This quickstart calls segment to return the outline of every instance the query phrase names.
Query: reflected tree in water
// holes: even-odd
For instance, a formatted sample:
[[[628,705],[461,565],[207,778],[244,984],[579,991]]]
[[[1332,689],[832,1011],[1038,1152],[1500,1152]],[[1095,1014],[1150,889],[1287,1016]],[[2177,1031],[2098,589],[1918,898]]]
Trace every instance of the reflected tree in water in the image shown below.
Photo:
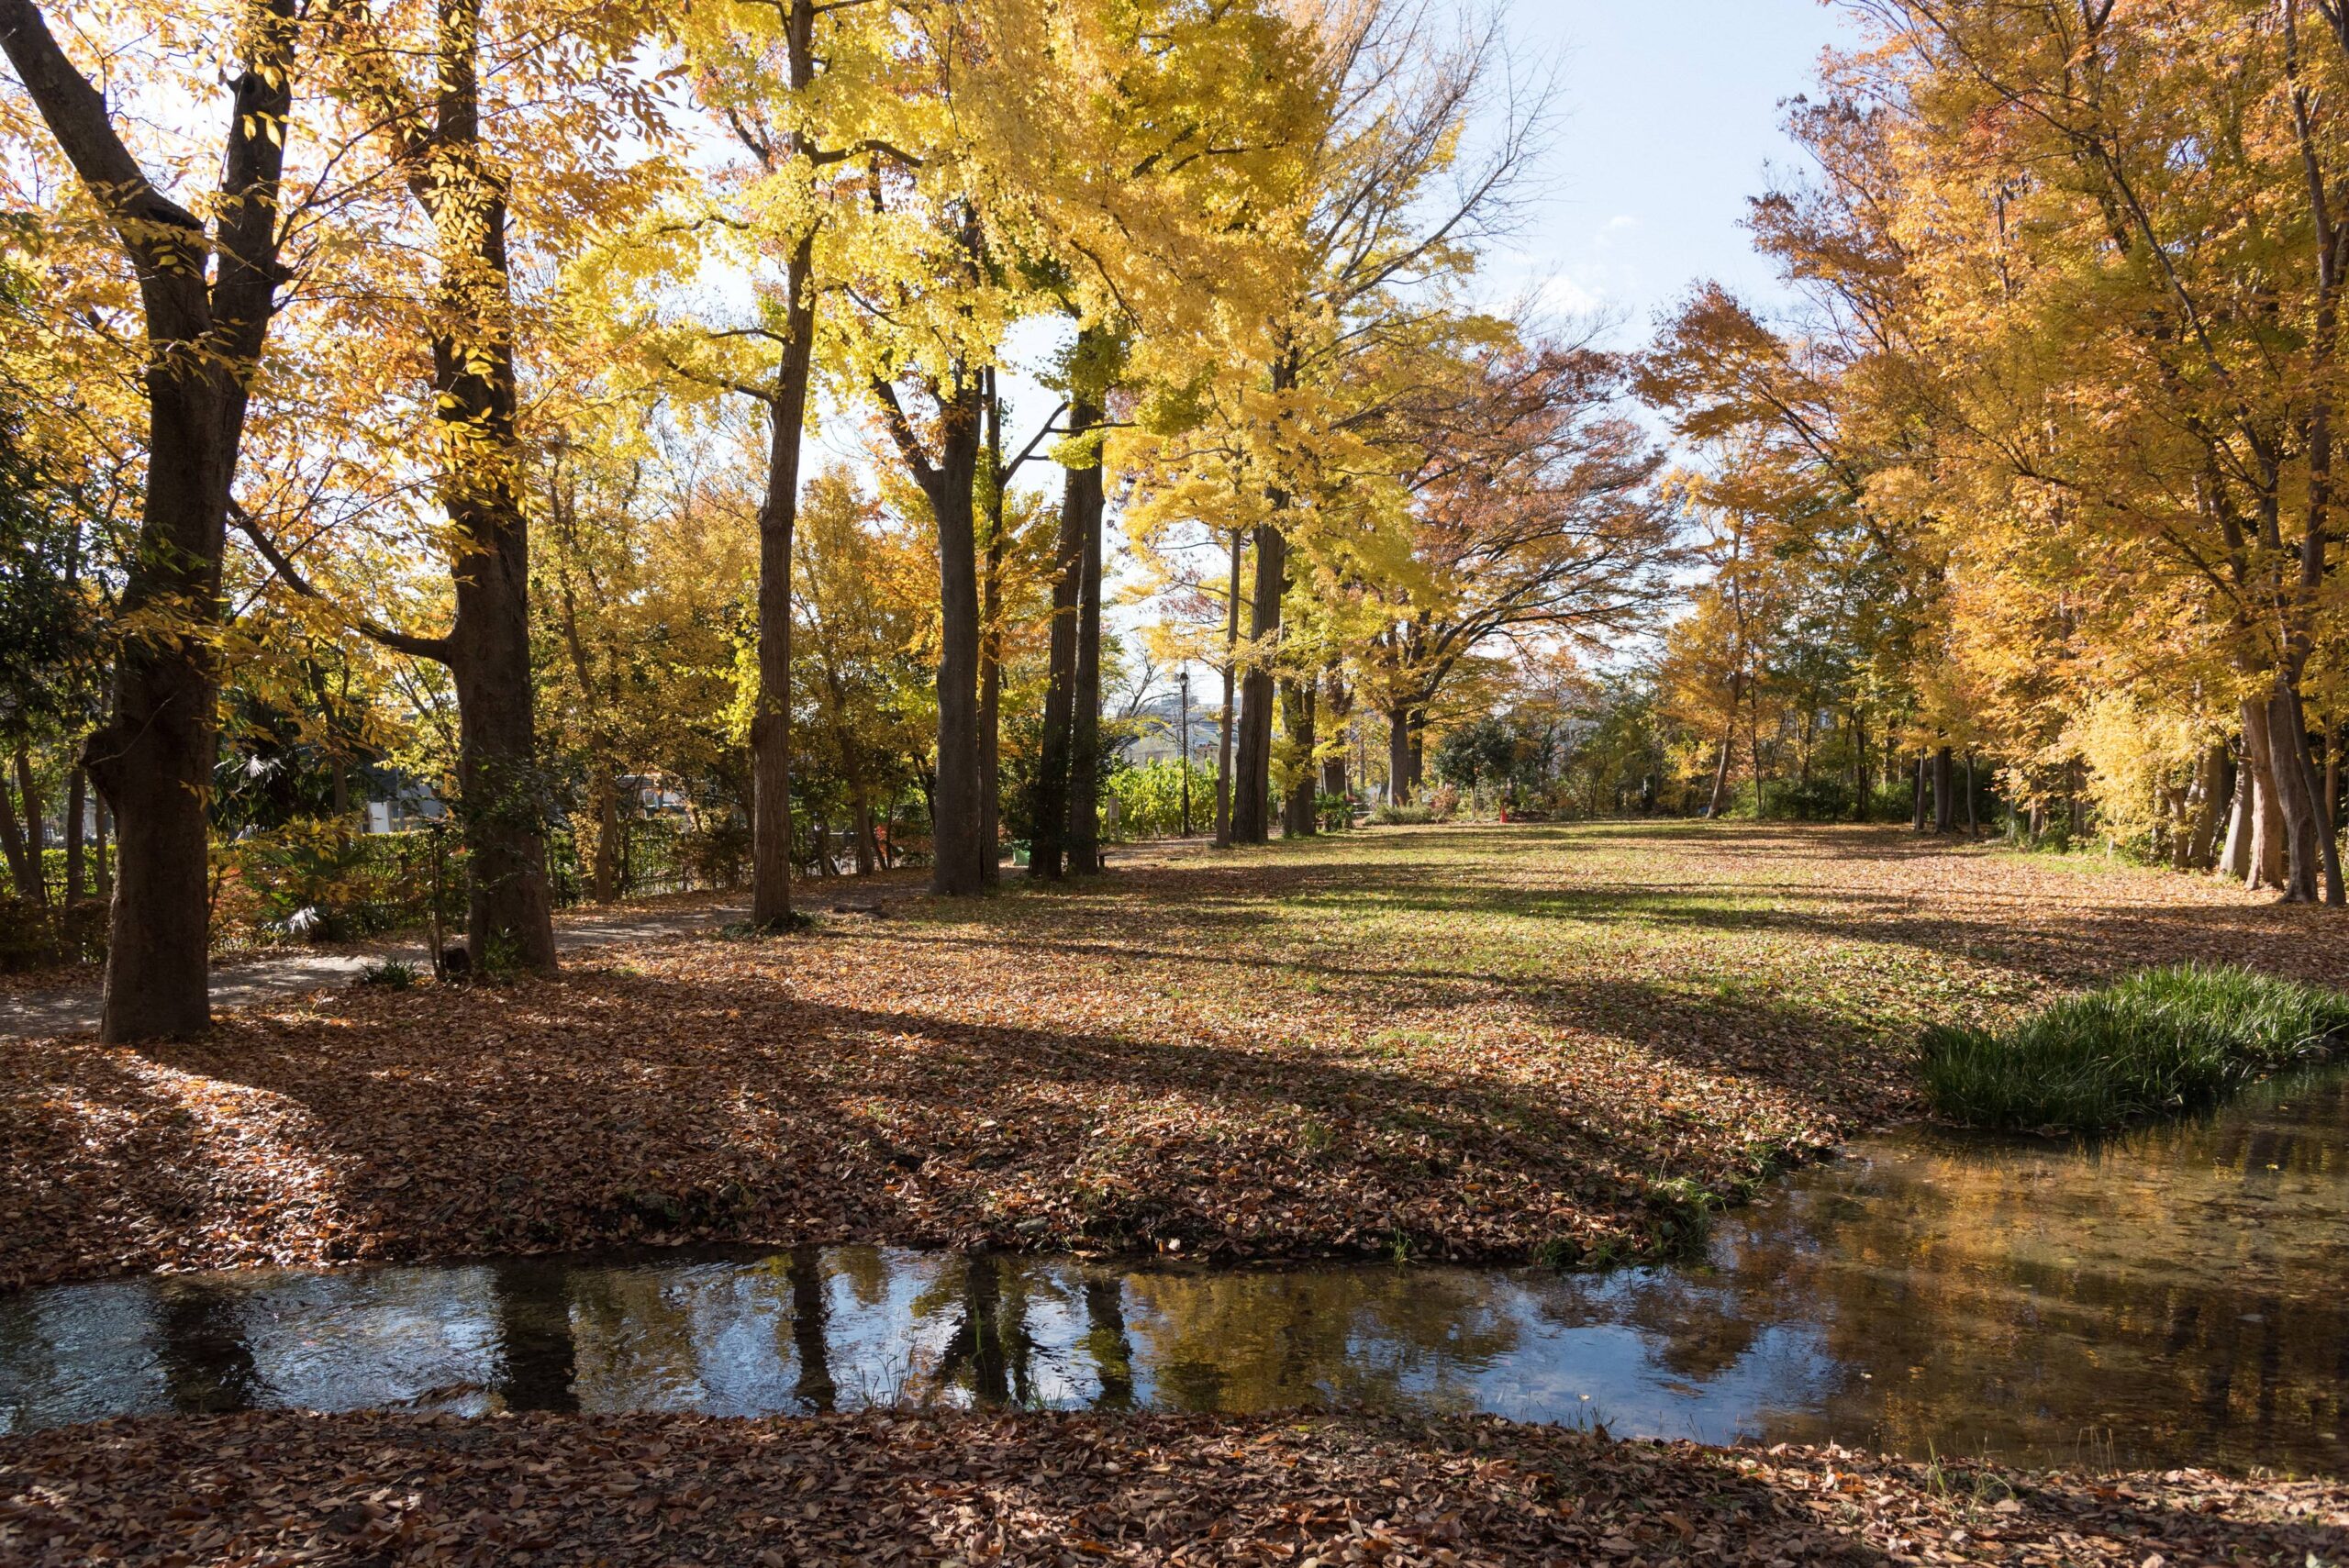
[[[157,1308],[156,1360],[164,1378],[167,1397],[173,1411],[184,1415],[227,1413],[254,1408],[265,1391],[241,1318],[242,1294],[218,1286],[165,1283],[160,1288]]]
[[[836,1407],[837,1391],[830,1368],[829,1339],[829,1305],[822,1250],[810,1244],[793,1250],[788,1262],[791,1337],[796,1377],[793,1395],[803,1409],[814,1413],[829,1413]]]
[[[498,1354],[492,1389],[507,1409],[574,1412],[579,1407],[577,1389],[578,1356],[568,1270],[549,1263],[520,1262],[494,1266],[489,1278]]]

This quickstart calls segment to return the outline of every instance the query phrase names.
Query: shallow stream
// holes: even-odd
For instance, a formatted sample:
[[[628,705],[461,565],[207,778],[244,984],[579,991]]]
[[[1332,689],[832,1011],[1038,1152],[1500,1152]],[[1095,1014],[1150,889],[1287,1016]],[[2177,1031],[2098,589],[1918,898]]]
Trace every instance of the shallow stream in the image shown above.
[[[2252,1466],[2343,1473],[2349,1450],[2349,1074],[2258,1089],[2220,1116],[2085,1148],[1905,1130],[1865,1141],[1719,1222],[1701,1262],[1586,1275],[1395,1265],[1219,1271],[1049,1258],[970,1257],[863,1247],[174,1276],[53,1287],[0,1299],[0,1432],[123,1414],[271,1407],[791,1412],[892,1400],[1241,1411],[1330,1404],[1599,1423],[1617,1435],[1854,1442],[1913,1454],[1991,1455],[2016,1462]]]

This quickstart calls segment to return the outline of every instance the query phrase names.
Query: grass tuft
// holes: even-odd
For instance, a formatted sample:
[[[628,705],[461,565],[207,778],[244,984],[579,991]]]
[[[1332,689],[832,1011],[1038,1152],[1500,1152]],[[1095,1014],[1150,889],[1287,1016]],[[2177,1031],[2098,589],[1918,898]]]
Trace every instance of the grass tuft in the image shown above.
[[[2095,1130],[2214,1105],[2253,1078],[2322,1053],[2349,1033],[2349,995],[2234,967],[2186,964],[2143,973],[2092,993],[2061,1001],[2006,1032],[1947,1026],[1929,1029],[1922,1043],[1927,1093],[1940,1116],[1985,1128]]]

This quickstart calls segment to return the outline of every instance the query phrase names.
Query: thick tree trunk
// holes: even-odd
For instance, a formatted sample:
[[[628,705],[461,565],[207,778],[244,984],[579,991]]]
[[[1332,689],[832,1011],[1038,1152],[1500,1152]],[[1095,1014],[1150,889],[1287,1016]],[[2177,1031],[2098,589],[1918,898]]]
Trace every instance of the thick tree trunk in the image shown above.
[[[763,930],[785,927],[792,918],[793,835],[790,792],[791,737],[792,569],[800,462],[815,329],[814,228],[797,234],[785,266],[785,308],[776,375],[767,403],[769,442],[765,490],[758,517],[757,684],[750,736],[752,769],[751,925]],[[787,74],[795,95],[807,93],[815,80],[813,28],[818,7],[809,0],[792,0],[783,17]],[[796,160],[811,151],[804,128],[790,132],[787,151]]]
[[[82,903],[86,892],[86,873],[84,846],[84,819],[86,813],[86,774],[76,766],[69,773],[63,829],[65,858],[64,902],[69,906]]]
[[[1705,815],[1708,819],[1719,819],[1727,809],[1729,795],[1729,771],[1732,752],[1735,717],[1733,711],[1720,745],[1710,795]]]
[[[1270,663],[1279,635],[1286,581],[1286,544],[1279,530],[1269,523],[1255,529],[1256,559],[1250,632],[1256,652],[1241,684],[1241,707],[1233,785],[1232,836],[1240,843],[1264,843],[1269,839],[1272,810],[1270,770],[1277,681]]]
[[[118,819],[121,871],[112,907],[101,1039],[110,1043],[199,1033],[208,1027],[208,795],[215,752],[217,673],[209,630],[217,624],[225,533],[250,385],[275,306],[279,228],[278,187],[290,124],[296,28],[294,0],[268,0],[239,38],[248,52],[233,84],[214,231],[152,187],[110,121],[105,95],[74,68],[29,0],[0,0],[0,50],[119,239],[136,271],[150,353],[142,377],[149,415],[142,516],[117,609],[123,625],[158,624],[159,629],[125,640],[114,673],[110,717],[85,742],[83,765]]]
[[[13,781],[0,781],[0,850],[4,850],[15,896],[28,902],[38,902],[39,882],[34,856],[28,852],[23,823],[17,807],[17,787]]]
[[[2284,877],[2285,825],[2273,773],[2270,740],[2270,709],[2263,700],[2246,698],[2242,706],[2244,759],[2247,840],[2243,874],[2248,887],[2257,889],[2282,886]]]
[[[1288,784],[1283,803],[1283,833],[1287,838],[1313,837],[1319,828],[1316,807],[1316,772],[1312,755],[1318,745],[1315,688],[1311,684],[1295,679],[1280,682],[1282,711],[1289,763],[1287,769]]]
[[[765,493],[759,514],[758,645],[758,687],[750,736],[753,774],[751,924],[763,929],[787,926],[792,917],[793,835],[790,790],[791,751],[792,567],[799,471],[814,329],[813,231],[799,237],[785,270],[788,300],[781,356],[769,408],[769,443]],[[795,51],[795,78],[800,66]]]
[[[2286,864],[2282,894],[2285,901],[2342,903],[2343,895],[2337,857],[2320,802],[2318,776],[2310,750],[2304,715],[2298,694],[2288,678],[2279,674],[2268,703],[2270,764],[2284,825]]]
[[[44,804],[28,743],[20,740],[14,748],[13,763],[17,791],[22,806],[24,831],[27,844],[28,881],[24,892],[36,904],[49,903],[46,875],[46,823]]]
[[[600,904],[611,902],[618,894],[622,829],[618,803],[618,784],[609,760],[600,758],[591,765],[589,783],[590,808],[595,821],[596,840],[588,870],[588,889],[591,901]]]
[[[1919,751],[1914,772],[1913,795],[1912,830],[1920,834],[1927,830],[1927,797],[1928,757],[1926,752]]]
[[[1217,849],[1230,849],[1232,842],[1231,824],[1233,735],[1236,693],[1236,650],[1245,535],[1235,528],[1231,540],[1219,732],[1214,844]]]
[[[1352,715],[1354,695],[1344,684],[1341,671],[1333,665],[1323,672],[1321,706],[1326,727],[1339,742],[1330,748],[1320,768],[1319,790],[1323,794],[1344,798],[1351,795],[1345,735]]]
[[[1934,752],[1932,762],[1932,786],[1935,832],[1945,834],[1953,833],[1955,828],[1956,803],[1954,795],[1954,760],[1951,747],[1943,746]]]
[[[1410,804],[1414,798],[1416,779],[1411,749],[1412,724],[1410,708],[1406,705],[1397,705],[1387,711],[1389,733],[1388,762],[1388,793],[1390,805],[1399,806]]]
[[[1103,517],[1105,506],[1103,469],[1097,458],[1086,467],[1070,472],[1070,483],[1076,487],[1082,528],[1077,627],[1070,751],[1070,798],[1066,840],[1067,867],[1073,874],[1088,875],[1101,872],[1098,817],[1102,756],[1100,744]]]
[[[979,595],[971,483],[976,452],[974,405],[960,398],[949,406],[949,418],[973,426],[973,435],[957,433],[952,443],[962,461],[940,464],[942,481],[931,500],[939,534],[941,608],[940,661],[937,677],[939,720],[933,833],[933,892],[944,896],[969,896],[984,890],[980,845],[978,702]]]
[[[1085,561],[1085,503],[1075,472],[1070,470],[1065,478],[1055,544],[1047,656],[1047,680],[1038,770],[1034,786],[1030,873],[1031,877],[1054,881],[1063,875],[1070,793],[1070,752],[1074,710],[1079,615]],[[1080,397],[1072,400],[1068,419],[1072,432],[1081,433],[1100,421],[1098,406]]]
[[[2212,743],[2199,757],[2189,790],[2188,817],[2182,840],[2179,870],[2201,871],[2210,869],[2213,861],[2223,807],[2224,776],[2226,758],[2224,743]]]
[[[982,621],[979,706],[979,832],[982,881],[988,886],[1000,885],[1000,797],[1001,783],[1000,714],[1002,678],[1002,579],[1006,549],[1000,403],[994,369],[985,372],[985,471],[984,489],[985,538],[981,608]]]
[[[876,854],[874,819],[868,789],[861,777],[852,777],[850,782],[850,800],[855,837],[855,871],[860,877],[871,875],[875,871]]]

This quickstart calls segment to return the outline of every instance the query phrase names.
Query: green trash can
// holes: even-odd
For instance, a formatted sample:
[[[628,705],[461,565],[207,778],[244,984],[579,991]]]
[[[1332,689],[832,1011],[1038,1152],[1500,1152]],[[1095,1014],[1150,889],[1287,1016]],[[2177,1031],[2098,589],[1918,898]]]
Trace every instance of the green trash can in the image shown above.
[[[1012,863],[1015,868],[1027,868],[1030,863],[1030,843],[1027,840],[1012,840]]]

